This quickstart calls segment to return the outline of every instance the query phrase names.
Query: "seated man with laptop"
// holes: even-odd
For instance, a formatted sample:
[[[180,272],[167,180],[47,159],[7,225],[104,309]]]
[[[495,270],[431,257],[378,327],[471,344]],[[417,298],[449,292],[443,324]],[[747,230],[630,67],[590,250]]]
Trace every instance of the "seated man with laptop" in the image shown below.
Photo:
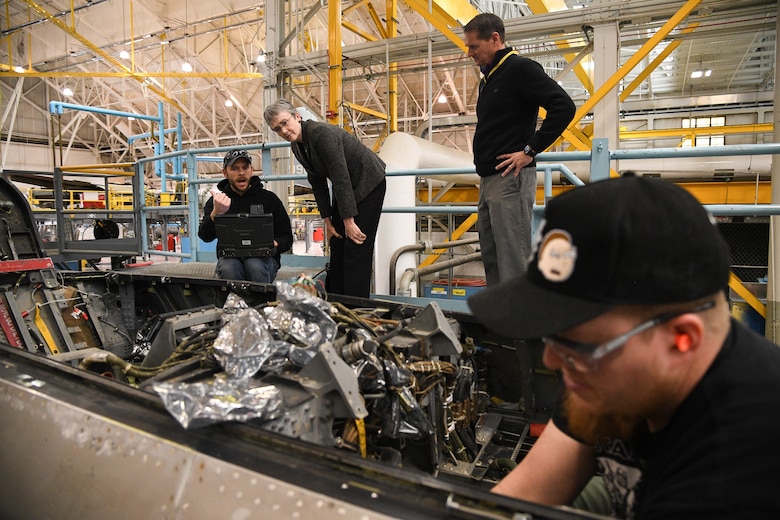
[[[293,238],[290,221],[285,206],[276,194],[263,188],[263,184],[253,173],[251,158],[247,150],[233,149],[224,156],[222,174],[226,178],[219,182],[203,209],[204,216],[198,232],[199,237],[207,243],[217,239],[217,260],[216,274],[220,279],[243,280],[255,282],[272,283],[279,269],[281,253],[292,248]]]

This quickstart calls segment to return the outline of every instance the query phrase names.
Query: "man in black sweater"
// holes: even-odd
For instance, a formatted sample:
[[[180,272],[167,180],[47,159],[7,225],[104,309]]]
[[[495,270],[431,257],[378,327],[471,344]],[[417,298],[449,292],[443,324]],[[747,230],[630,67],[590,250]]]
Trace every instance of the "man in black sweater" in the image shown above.
[[[575,105],[569,96],[544,70],[537,62],[521,56],[505,43],[505,33],[503,21],[494,14],[485,13],[475,16],[464,28],[464,41],[468,49],[468,56],[474,60],[483,74],[477,106],[478,121],[473,141],[474,160],[480,180],[478,223],[481,251],[488,285],[493,285],[521,274],[525,271],[532,244],[532,214],[537,182],[535,155],[550,146],[561,134],[574,117]],[[542,126],[537,130],[537,119],[540,106],[548,112]]]
[[[276,194],[263,188],[263,183],[253,173],[251,158],[247,151],[235,149],[230,151],[225,155],[222,172],[225,178],[219,182],[213,196],[206,203],[203,210],[204,216],[198,231],[199,237],[208,243],[218,237],[214,220],[215,216],[221,214],[258,214],[269,213],[273,214],[275,251],[270,255],[258,257],[224,257],[218,240],[217,253],[218,258],[216,273],[218,278],[268,283],[273,281],[280,267],[280,254],[292,247],[293,239],[290,221],[285,206]]]

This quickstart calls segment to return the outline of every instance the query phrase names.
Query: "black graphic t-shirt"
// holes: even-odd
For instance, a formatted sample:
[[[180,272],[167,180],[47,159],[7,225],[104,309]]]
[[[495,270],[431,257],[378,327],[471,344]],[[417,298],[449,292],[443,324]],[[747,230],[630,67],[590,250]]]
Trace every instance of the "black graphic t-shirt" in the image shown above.
[[[661,432],[644,434],[629,442],[610,440],[593,447],[617,517],[643,519],[771,519],[780,518],[780,387],[780,347],[732,320],[732,330],[717,357],[701,381],[678,409],[667,426]],[[569,431],[564,417],[557,416],[554,423],[565,432]]]
[[[635,501],[635,491],[642,475],[642,462],[638,457],[631,443],[619,440],[609,440],[597,445],[594,450],[596,455],[599,472],[602,476],[608,492],[612,500],[613,511],[621,518],[632,518]]]

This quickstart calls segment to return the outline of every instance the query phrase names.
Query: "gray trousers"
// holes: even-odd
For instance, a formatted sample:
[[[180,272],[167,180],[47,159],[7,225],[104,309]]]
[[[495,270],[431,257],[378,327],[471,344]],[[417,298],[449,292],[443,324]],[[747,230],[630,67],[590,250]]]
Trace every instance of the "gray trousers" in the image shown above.
[[[503,178],[498,174],[480,178],[480,190],[478,210],[478,227],[482,258],[486,275],[486,281],[489,286],[503,282],[524,273],[531,253],[533,207],[536,191],[536,167],[528,167],[522,169],[517,178],[510,174]]]

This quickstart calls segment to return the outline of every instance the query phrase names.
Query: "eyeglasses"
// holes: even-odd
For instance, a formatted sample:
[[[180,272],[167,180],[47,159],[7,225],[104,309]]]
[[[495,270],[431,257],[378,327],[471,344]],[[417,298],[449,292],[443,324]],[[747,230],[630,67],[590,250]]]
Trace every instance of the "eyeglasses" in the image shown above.
[[[587,372],[596,370],[600,359],[622,347],[633,337],[643,332],[684,314],[702,312],[715,306],[715,301],[710,301],[688,310],[663,313],[639,324],[633,328],[609,341],[599,344],[583,343],[553,335],[542,338],[543,343],[557,354],[568,367],[581,372]]]
[[[279,122],[277,126],[272,128],[273,132],[280,133],[283,128],[285,128],[292,118],[292,116]]]

